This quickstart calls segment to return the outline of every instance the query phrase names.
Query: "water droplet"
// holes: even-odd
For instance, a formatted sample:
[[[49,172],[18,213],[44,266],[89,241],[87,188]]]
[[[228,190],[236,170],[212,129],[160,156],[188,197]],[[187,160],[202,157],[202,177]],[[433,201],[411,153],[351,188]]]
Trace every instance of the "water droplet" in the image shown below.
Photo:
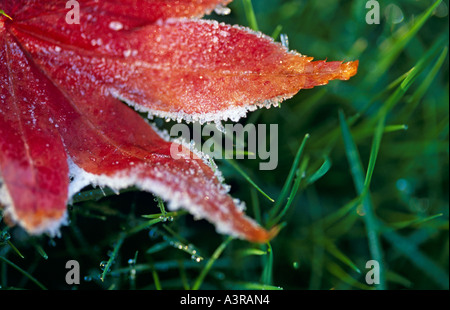
[[[168,217],[164,215],[160,215],[162,216],[159,216],[159,219],[163,222],[167,222],[168,221]]]
[[[106,268],[107,262],[108,261],[101,261],[99,265],[101,270],[104,270]]]
[[[156,229],[153,229],[149,230],[148,234],[150,238],[154,239],[158,237],[159,235]]]
[[[215,275],[216,278],[220,280],[224,280],[226,276],[225,275],[223,272],[216,272]]]
[[[10,232],[4,231],[2,231],[0,235],[0,242],[7,242],[11,237],[9,233]]]
[[[197,255],[193,254],[192,256],[191,254],[191,259],[198,263],[202,261],[202,257],[201,257]]]
[[[129,279],[131,280],[135,280],[136,276],[136,269],[131,269],[130,272]]]
[[[365,211],[364,206],[363,204],[359,204],[357,207],[357,214],[360,216],[364,216],[366,215]]]
[[[390,4],[386,6],[385,11],[385,15],[388,22],[392,24],[396,24],[401,23],[404,19],[404,15],[400,7],[394,4]]]
[[[410,186],[408,181],[404,179],[398,179],[396,182],[396,186],[399,191],[407,193],[410,193]]]
[[[447,5],[444,1],[440,3],[433,13],[434,13],[434,15],[440,18],[446,17],[448,14],[448,9]]]

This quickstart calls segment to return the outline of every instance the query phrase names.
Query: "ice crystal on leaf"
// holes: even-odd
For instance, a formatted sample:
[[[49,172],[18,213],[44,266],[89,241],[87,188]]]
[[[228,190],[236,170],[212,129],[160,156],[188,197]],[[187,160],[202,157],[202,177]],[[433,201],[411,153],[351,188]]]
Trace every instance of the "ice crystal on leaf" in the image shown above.
[[[0,110],[0,201],[9,217],[32,234],[46,232],[55,233],[66,218],[66,205],[77,191],[88,185],[107,186],[117,190],[133,185],[157,195],[168,201],[170,209],[184,208],[199,218],[204,218],[215,224],[218,231],[255,242],[264,242],[273,237],[274,231],[266,231],[243,213],[241,205],[228,194],[228,188],[198,153],[176,160],[170,156],[171,143],[151,127],[134,109],[165,118],[204,122],[217,122],[228,119],[235,121],[259,107],[268,107],[294,95],[301,89],[322,85],[333,79],[348,79],[356,73],[357,62],[334,62],[316,61],[287,49],[264,35],[239,26],[231,26],[199,18],[215,9],[224,12],[229,0],[115,0],[103,1],[79,0],[79,24],[66,22],[66,0],[0,0]]]

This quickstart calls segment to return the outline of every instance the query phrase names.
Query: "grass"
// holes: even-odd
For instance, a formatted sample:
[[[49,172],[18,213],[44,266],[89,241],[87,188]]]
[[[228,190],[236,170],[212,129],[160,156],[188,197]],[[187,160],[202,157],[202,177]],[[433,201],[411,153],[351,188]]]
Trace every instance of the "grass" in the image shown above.
[[[257,160],[218,160],[217,163],[232,191],[233,196],[246,202],[248,214],[267,227],[277,224],[283,229],[269,244],[257,245],[217,234],[212,225],[204,221],[195,221],[187,212],[167,212],[161,200],[132,188],[118,194],[109,190],[87,189],[77,195],[69,209],[70,225],[63,228],[61,238],[29,237],[22,230],[0,223],[0,286],[4,289],[278,289],[293,290],[322,289],[449,289],[449,235],[448,158],[449,152],[448,1],[408,0],[380,2],[382,12],[380,25],[365,24],[365,0],[346,1],[236,0],[230,5],[232,12],[229,16],[211,15],[213,19],[258,29],[279,41],[287,35],[290,48],[319,59],[360,61],[359,73],[347,82],[334,81],[325,86],[303,91],[277,108],[252,112],[242,123],[279,124],[279,165],[275,171],[259,171]],[[79,261],[82,277],[80,285],[70,287],[65,282],[65,263],[72,259]],[[371,259],[380,263],[380,284],[372,285],[365,283],[366,264]]]

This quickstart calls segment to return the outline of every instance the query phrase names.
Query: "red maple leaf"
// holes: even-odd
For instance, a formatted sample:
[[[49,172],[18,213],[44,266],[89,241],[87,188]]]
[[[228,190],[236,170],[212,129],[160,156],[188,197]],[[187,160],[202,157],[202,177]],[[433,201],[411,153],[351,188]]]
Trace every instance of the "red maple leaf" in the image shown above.
[[[216,225],[218,231],[256,242],[264,242],[273,237],[274,230],[267,231],[245,216],[239,203],[233,200],[210,164],[186,148],[187,158],[173,159],[170,154],[171,141],[164,138],[130,107],[161,117],[191,121],[209,122],[230,119],[235,121],[257,107],[275,105],[282,100],[291,97],[301,89],[322,85],[333,79],[348,79],[356,73],[357,62],[311,62],[312,58],[288,50],[264,35],[242,27],[220,24],[214,21],[197,19],[220,5],[225,5],[231,0],[113,0],[105,1],[83,0],[76,1],[0,0],[0,102],[0,203],[5,206],[5,213],[32,234],[55,233],[66,218],[66,204],[77,191],[89,184],[119,189],[134,185],[159,196],[169,202],[169,209],[184,208],[199,218],[205,218]],[[68,2],[79,4],[79,13],[65,7]],[[70,22],[71,17],[79,18],[79,24]]]

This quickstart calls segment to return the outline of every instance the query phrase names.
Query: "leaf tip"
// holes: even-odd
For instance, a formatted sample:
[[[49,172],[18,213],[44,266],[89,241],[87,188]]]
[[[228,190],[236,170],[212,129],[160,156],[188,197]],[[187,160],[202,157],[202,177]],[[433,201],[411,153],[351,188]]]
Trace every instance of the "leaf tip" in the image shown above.
[[[281,225],[276,225],[269,230],[265,230],[263,229],[259,230],[258,234],[256,234],[250,237],[249,236],[247,237],[248,241],[261,244],[266,243],[270,241],[276,237],[281,229]]]
[[[341,64],[341,74],[339,78],[339,79],[343,80],[347,80],[356,75],[358,68],[359,64],[359,60],[355,60],[357,61],[353,61],[344,63]]]

